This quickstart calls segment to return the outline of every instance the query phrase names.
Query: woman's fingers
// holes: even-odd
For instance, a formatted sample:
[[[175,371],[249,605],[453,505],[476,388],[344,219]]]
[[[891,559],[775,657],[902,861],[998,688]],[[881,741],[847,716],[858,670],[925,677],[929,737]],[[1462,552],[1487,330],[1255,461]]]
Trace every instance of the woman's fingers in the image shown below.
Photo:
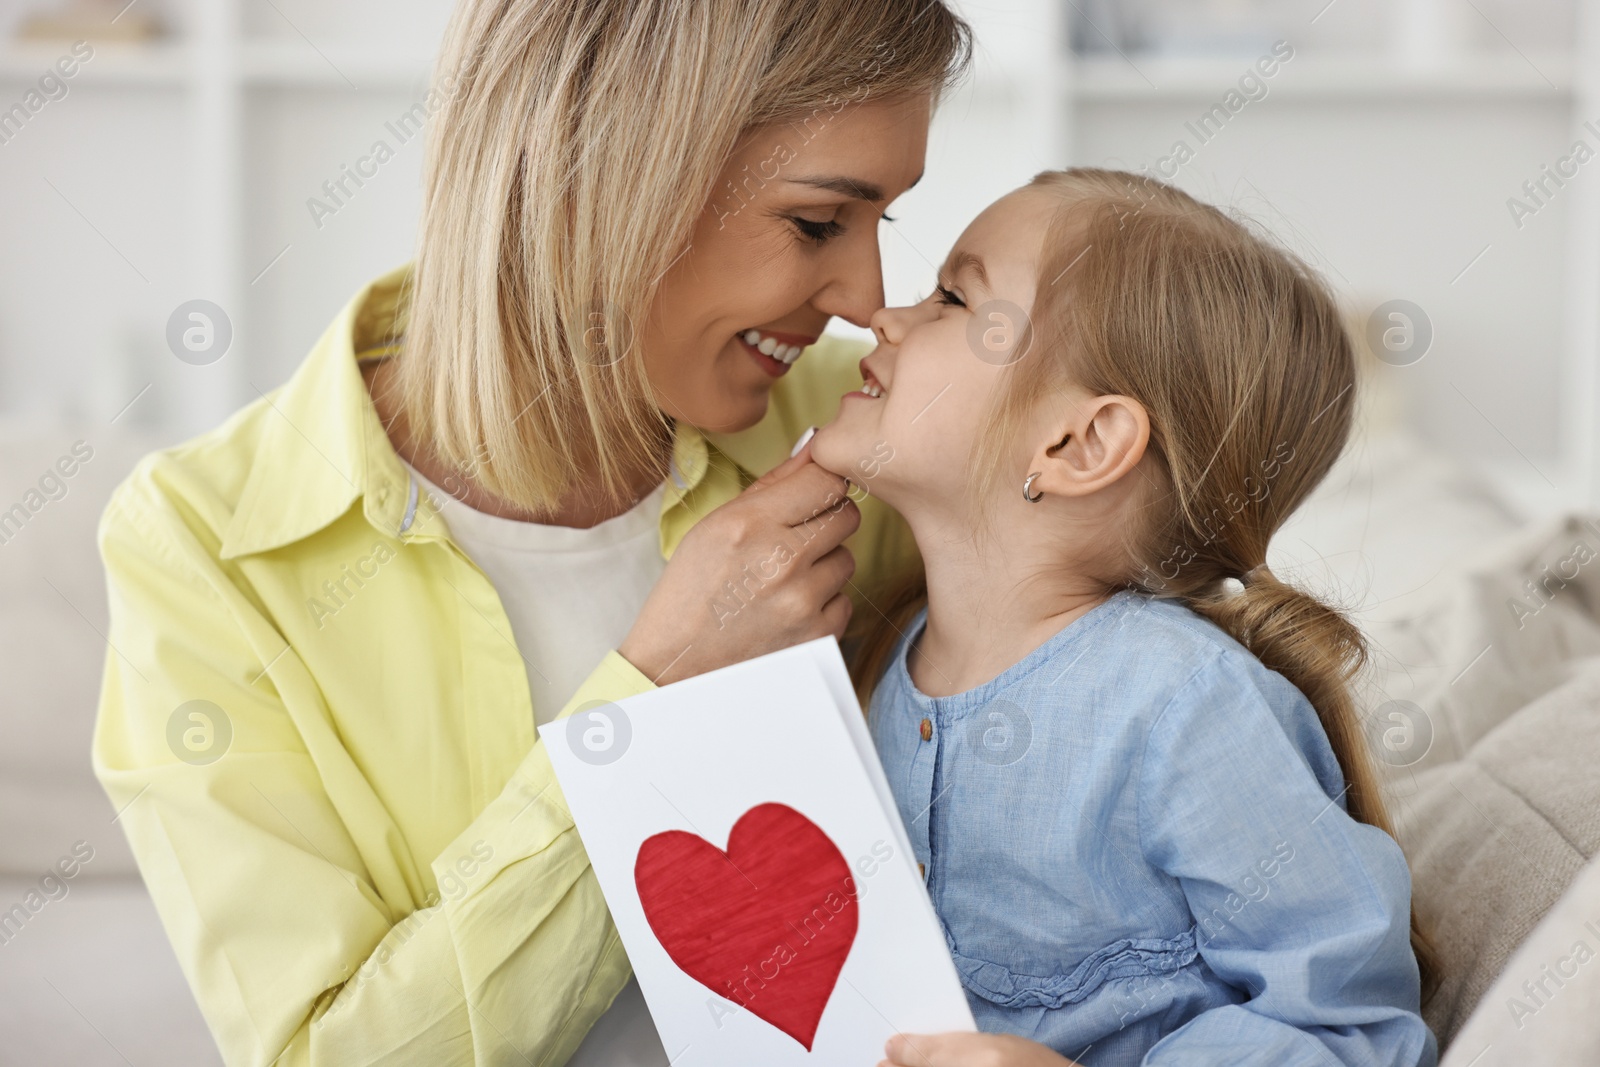
[[[841,544],[820,556],[812,565],[812,577],[818,584],[818,604],[826,604],[833,595],[842,591],[855,573],[856,563],[850,550]]]
[[[751,495],[759,493],[763,502],[763,511],[791,526],[799,526],[848,501],[848,484],[845,479],[826,470],[808,459],[791,468],[789,464],[809,455],[804,453],[777,468],[769,476],[785,472],[764,485],[759,481],[746,492]]]
[[[854,502],[847,498],[794,526],[789,535],[802,546],[801,553],[813,560],[818,560],[834,551],[852,534],[859,528],[861,521],[860,510]]]
[[[897,1034],[886,1043],[887,1060],[878,1067],[1079,1067],[1076,1063],[1037,1043],[1013,1036],[978,1033],[949,1033],[936,1035]]]
[[[764,488],[783,479],[810,461],[810,443],[808,440],[804,447],[789,458],[760,477],[751,485],[750,489],[757,489]]]
[[[822,613],[822,618],[829,628],[829,632],[837,639],[842,640],[853,613],[853,603],[847,594],[840,592],[825,604]]]
[[[941,1062],[933,1057],[941,1056],[953,1035],[918,1035],[896,1034],[886,1044],[885,1052],[892,1067],[942,1067]]]
[[[860,526],[860,508],[849,498],[847,481],[809,462],[790,467],[787,474],[763,486],[758,482],[728,506],[730,514],[738,513],[755,524],[776,523],[778,538],[809,560],[814,560],[836,548]],[[763,532],[760,540],[764,544],[774,541],[773,532]],[[775,469],[774,474],[784,469],[785,465]]]
[[[830,634],[842,636],[852,608],[842,592],[854,574],[855,561],[842,542],[860,527],[860,510],[847,494],[848,482],[810,462],[805,449],[700,522],[680,544],[618,651],[648,677],[661,685]]]

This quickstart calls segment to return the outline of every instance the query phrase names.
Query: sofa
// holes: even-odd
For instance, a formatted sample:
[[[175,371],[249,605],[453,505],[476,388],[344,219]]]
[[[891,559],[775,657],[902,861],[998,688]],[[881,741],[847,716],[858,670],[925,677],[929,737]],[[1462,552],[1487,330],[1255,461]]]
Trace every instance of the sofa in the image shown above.
[[[1600,517],[1559,516],[1528,524],[1465,468],[1407,435],[1396,409],[1380,395],[1364,403],[1360,434],[1332,475],[1277,536],[1269,561],[1276,571],[1342,603],[1361,621],[1374,646],[1360,689],[1403,846],[1413,866],[1415,900],[1434,927],[1444,965],[1443,987],[1425,1011],[1449,1066],[1600,1062],[1600,987],[1600,962],[1573,963],[1575,941],[1600,947],[1600,874],[1592,863],[1600,820],[1600,560],[1533,605],[1525,584],[1551,559],[1571,570],[1572,543],[1583,538],[1600,551]],[[105,591],[95,545],[96,522],[110,491],[143,453],[170,442],[147,428],[49,424],[0,425],[0,531],[0,679],[0,716],[9,744],[0,748],[0,916],[0,1010],[0,1062],[81,1064],[220,1063],[107,801],[90,771],[88,755],[102,663],[108,657]],[[1574,972],[1520,1012],[1507,1005],[1549,966]],[[1520,595],[1531,614],[1509,611],[1505,602]]]

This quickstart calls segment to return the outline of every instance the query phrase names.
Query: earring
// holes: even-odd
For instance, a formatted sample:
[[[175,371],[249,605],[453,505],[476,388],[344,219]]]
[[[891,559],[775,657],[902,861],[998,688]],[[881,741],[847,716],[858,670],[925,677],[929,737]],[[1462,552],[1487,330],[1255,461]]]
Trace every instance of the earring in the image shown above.
[[[1031,493],[1033,483],[1043,472],[1032,472],[1025,481],[1023,492],[1024,499],[1030,503],[1036,503],[1040,501],[1044,495],[1042,491],[1036,494]]]

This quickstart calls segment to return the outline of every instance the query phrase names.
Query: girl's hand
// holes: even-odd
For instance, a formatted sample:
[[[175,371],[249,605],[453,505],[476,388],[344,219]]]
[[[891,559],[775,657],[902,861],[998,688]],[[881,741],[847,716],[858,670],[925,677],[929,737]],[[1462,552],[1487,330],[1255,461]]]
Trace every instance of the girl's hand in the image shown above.
[[[848,482],[812,463],[808,446],[702,520],[683,538],[618,652],[659,686],[830,634],[842,637],[853,607],[843,591],[856,565],[842,541],[859,527],[861,513],[848,496]]]
[[[949,1033],[938,1035],[917,1035],[897,1034],[886,1043],[886,1058],[878,1067],[1079,1067],[1076,1063],[1037,1043],[1013,1036],[978,1033]]]

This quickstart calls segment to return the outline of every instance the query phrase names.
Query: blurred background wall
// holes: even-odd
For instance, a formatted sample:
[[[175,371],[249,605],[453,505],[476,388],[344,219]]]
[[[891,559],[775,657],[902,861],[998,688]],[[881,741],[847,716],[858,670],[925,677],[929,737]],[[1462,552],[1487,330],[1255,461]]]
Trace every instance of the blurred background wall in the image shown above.
[[[960,4],[977,27],[982,52],[974,79],[942,110],[932,143],[927,180],[899,204],[882,237],[891,301],[921,296],[952,239],[983,204],[1045,167],[1076,163],[1148,169],[1203,197],[1251,215],[1325,271],[1361,323],[1386,301],[1407,300],[1424,314],[1433,337],[1424,358],[1380,369],[1405,398],[1408,418],[1422,435],[1486,471],[1531,511],[1595,499],[1595,292],[1600,283],[1600,164],[1571,161],[1577,140],[1600,152],[1600,57],[1588,0],[975,0]],[[410,258],[418,200],[421,140],[400,141],[387,126],[423,98],[451,0],[101,0],[117,18],[56,99],[0,132],[0,419],[105,421],[146,426],[172,441],[204,429],[286,379],[340,307],[367,279]],[[96,7],[95,0],[0,0],[0,113],[21,101],[71,48],[69,38],[19,40],[34,15]],[[172,312],[196,298],[220,306],[234,330],[227,355],[199,367],[175,359],[166,337]],[[309,205],[382,139],[396,154],[330,215]],[[1203,129],[1195,123],[1255,70],[1241,109]]]
[[[432,59],[453,0],[0,0],[0,513],[28,500],[28,528],[0,533],[0,913],[27,898],[46,870],[81,845],[94,851],[70,897],[0,935],[0,1063],[219,1063],[87,755],[108,623],[94,527],[111,489],[145,451],[200,433],[286,380],[340,309],[368,281],[412,256],[423,140],[399,121],[429,94]],[[1503,701],[1512,673],[1474,639],[1417,651],[1408,612],[1450,561],[1542,511],[1600,504],[1597,331],[1600,303],[1600,0],[954,0],[978,31],[977,69],[936,118],[925,180],[894,208],[881,238],[889,300],[908,303],[929,292],[936,264],[976,211],[1043,168],[1086,163],[1147,172],[1252,218],[1320,269],[1341,294],[1370,370],[1365,418],[1391,432],[1362,435],[1344,467],[1274,540],[1273,567],[1351,605],[1381,651],[1375,708],[1403,699]],[[66,467],[77,470],[45,503],[39,487]],[[363,165],[380,141],[392,158]]]

